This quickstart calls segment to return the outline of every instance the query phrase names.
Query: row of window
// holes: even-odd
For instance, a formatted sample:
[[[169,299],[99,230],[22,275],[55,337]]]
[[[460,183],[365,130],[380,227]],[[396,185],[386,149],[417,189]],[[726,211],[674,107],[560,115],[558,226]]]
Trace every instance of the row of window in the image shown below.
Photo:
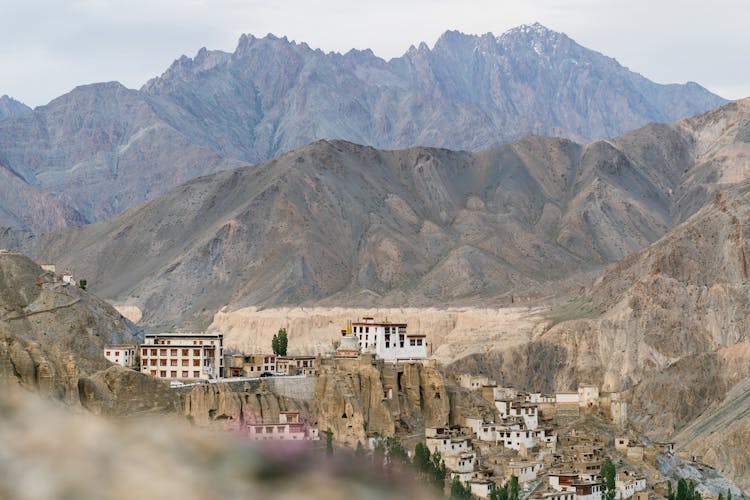
[[[158,376],[162,378],[173,378],[178,378],[176,370],[172,370],[168,372],[164,370],[158,371]],[[181,370],[181,378],[190,378],[189,371],[185,370]],[[192,378],[200,378],[200,371],[195,369],[192,373]],[[157,370],[151,370],[150,374],[155,377],[157,376]],[[169,377],[167,375],[169,372]]]
[[[152,359],[142,361],[143,366],[157,366],[157,360],[159,366],[167,366],[167,359],[160,359],[150,358]],[[201,359],[193,359],[192,366],[201,366]],[[170,366],[178,366],[178,359],[171,359],[169,365]],[[188,359],[181,359],[181,366],[190,366]],[[205,359],[205,366],[209,366],[211,360]]]
[[[156,340],[153,345],[171,345],[171,340]],[[199,340],[193,340],[191,345],[204,345],[204,341],[203,340],[197,341]],[[212,341],[205,341],[206,345],[214,345],[215,340],[210,340]],[[180,344],[184,344],[185,340],[180,339],[182,340],[176,341]]]
[[[150,356],[166,356],[168,355],[173,356],[178,356],[179,349],[150,349]],[[201,356],[202,349],[192,349],[192,356]],[[181,356],[189,356],[191,352],[191,349],[181,349]],[[142,349],[141,352],[142,357],[147,357],[149,353],[149,349]],[[166,353],[169,351],[169,354]]]

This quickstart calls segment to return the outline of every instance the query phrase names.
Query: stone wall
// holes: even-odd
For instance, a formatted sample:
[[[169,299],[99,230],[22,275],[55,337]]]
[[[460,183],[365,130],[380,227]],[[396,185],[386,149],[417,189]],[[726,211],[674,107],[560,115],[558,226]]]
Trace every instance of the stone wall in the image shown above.
[[[298,400],[309,401],[315,399],[316,387],[319,378],[310,376],[306,377],[298,377],[269,377],[264,379],[269,391],[279,396]]]

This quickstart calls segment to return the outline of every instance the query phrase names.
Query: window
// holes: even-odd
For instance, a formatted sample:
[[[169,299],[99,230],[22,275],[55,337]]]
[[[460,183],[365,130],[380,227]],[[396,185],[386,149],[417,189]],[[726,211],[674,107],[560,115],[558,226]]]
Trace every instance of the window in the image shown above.
[[[186,370],[183,370],[182,373],[182,377],[184,378],[188,378],[189,374],[190,373]]]
[[[170,362],[170,366],[177,366],[177,359],[171,359]]]
[[[162,370],[161,372],[160,370],[160,377],[166,378],[166,371]]]
[[[151,370],[150,373],[152,376],[156,376],[157,374],[156,370]]]
[[[189,356],[189,349],[182,349],[182,356]]]
[[[195,371],[193,372],[194,378],[198,378],[200,377],[200,373],[199,371]]]
[[[416,344],[416,340],[414,339],[410,339],[410,346],[415,346]]]
[[[174,371],[170,371],[170,377],[172,378],[176,378],[177,376],[177,371],[173,370]]]
[[[200,356],[200,349],[194,349],[193,351],[193,355],[196,356]]]
[[[110,351],[106,351],[106,356],[110,356],[111,355]]]
[[[177,356],[178,350],[176,349],[171,349],[170,351],[170,355],[173,356]]]
[[[153,358],[151,358],[150,361],[150,365],[155,366],[157,363],[157,359]]]
[[[167,349],[160,349],[159,351],[159,355],[162,356],[166,356],[167,354]]]
[[[182,359],[182,366],[189,366],[189,360],[185,359]]]
[[[151,355],[153,356],[157,356],[157,349],[151,349]]]
[[[167,360],[165,359],[160,359],[159,362],[160,362],[160,366],[166,366],[167,362],[166,364]]]
[[[200,366],[200,360],[198,359],[194,359],[193,362],[193,366]]]

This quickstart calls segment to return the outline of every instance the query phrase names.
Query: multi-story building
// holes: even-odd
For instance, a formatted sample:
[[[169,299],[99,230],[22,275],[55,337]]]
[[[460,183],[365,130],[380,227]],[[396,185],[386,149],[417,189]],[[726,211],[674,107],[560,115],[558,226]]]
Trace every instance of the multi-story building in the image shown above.
[[[140,346],[141,360],[141,372],[158,378],[173,379],[211,379],[223,377],[224,360],[223,351],[223,335],[208,333],[158,333],[160,334],[146,334],[144,344]]]
[[[388,322],[376,323],[372,317],[364,317],[362,321],[349,324],[344,334],[352,333],[357,336],[360,352],[367,352],[376,354],[378,358],[389,361],[420,359],[428,357],[429,351],[426,335],[422,334],[407,333],[407,323],[392,323]]]
[[[103,352],[106,359],[111,362],[126,367],[133,367],[136,363],[136,358],[137,346],[132,344],[131,344],[103,348]]]

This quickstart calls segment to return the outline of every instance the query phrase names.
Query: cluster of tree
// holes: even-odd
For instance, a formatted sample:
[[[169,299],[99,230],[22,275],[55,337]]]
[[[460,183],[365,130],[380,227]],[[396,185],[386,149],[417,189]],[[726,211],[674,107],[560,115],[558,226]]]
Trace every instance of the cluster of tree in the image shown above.
[[[285,328],[281,328],[278,333],[273,336],[272,341],[272,346],[273,354],[277,356],[287,356],[287,351],[288,337]]]
[[[515,475],[512,475],[509,481],[503,486],[498,486],[495,484],[491,485],[489,500],[519,500],[520,494],[518,479]],[[470,485],[468,483],[462,484],[459,478],[455,476],[451,484],[450,495],[451,500],[470,500],[472,496]]]
[[[668,500],[702,500],[702,496],[699,492],[695,490],[695,484],[691,479],[688,483],[684,478],[680,478],[677,483],[677,491],[673,492],[671,481],[667,483],[668,489],[668,494],[667,496]],[[731,500],[731,490],[728,493],[728,500]],[[719,495],[719,500],[722,500],[722,494]]]
[[[616,495],[616,469],[614,464],[608,456],[601,466],[602,490],[602,500],[614,500]]]
[[[447,474],[445,463],[437,449],[431,455],[428,447],[422,443],[418,443],[415,448],[414,457],[412,463],[421,479],[425,480],[441,490],[445,487],[445,481]]]
[[[727,491],[727,495],[726,500],[732,500],[732,495],[731,490],[728,489]],[[722,493],[719,493],[718,498],[718,500],[724,500],[724,497]]]

